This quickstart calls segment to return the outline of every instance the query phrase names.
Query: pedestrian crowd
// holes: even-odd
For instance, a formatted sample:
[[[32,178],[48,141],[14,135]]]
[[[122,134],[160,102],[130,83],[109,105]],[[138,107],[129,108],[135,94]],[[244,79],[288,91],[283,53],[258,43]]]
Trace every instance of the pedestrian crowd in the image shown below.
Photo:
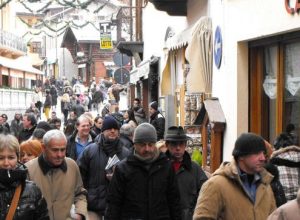
[[[273,147],[260,136],[253,133],[243,133],[237,138],[232,153],[232,161],[223,162],[215,172],[210,174],[202,169],[201,164],[193,161],[187,150],[187,144],[190,138],[182,126],[171,126],[165,129],[165,119],[156,100],[149,103],[149,114],[143,109],[140,99],[136,98],[131,108],[123,112],[118,111],[118,98],[109,101],[107,107],[95,105],[96,109],[101,109],[96,117],[92,115],[89,107],[85,108],[82,104],[81,93],[76,96],[76,91],[81,89],[79,81],[71,89],[75,94],[74,106],[64,113],[66,104],[62,104],[63,119],[58,118],[52,98],[51,83],[44,103],[35,95],[35,101],[24,114],[17,112],[9,125],[6,114],[0,115],[0,219],[12,219],[16,220],[37,219],[63,220],[67,219],[114,220],[163,220],[168,219],[181,220],[228,219],[289,220],[300,219],[300,147],[296,145],[297,139],[293,133],[293,126],[278,136]],[[61,95],[63,103],[69,103],[73,98],[66,89]],[[46,116],[46,121],[41,120],[41,108]],[[95,91],[99,91],[96,84],[91,84]],[[38,88],[36,94],[41,92]]]

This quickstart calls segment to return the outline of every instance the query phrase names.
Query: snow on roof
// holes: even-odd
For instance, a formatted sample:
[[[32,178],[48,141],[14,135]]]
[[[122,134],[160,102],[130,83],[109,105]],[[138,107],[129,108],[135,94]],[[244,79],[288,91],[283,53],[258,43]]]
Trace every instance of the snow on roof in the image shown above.
[[[81,28],[77,28],[73,27],[71,29],[75,36],[78,42],[79,41],[99,41],[100,39],[100,31],[97,30],[93,25],[89,23],[85,26]]]

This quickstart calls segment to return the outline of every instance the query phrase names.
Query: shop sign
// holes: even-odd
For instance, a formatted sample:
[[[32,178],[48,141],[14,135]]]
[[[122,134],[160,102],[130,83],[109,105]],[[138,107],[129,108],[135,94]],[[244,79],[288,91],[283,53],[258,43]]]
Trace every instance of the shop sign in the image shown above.
[[[107,35],[103,36],[101,36],[100,39],[100,48],[103,49],[111,49],[113,48],[111,36]]]
[[[112,49],[113,47],[111,33],[111,22],[103,22],[101,23],[100,24],[100,49]]]
[[[288,13],[291,14],[297,13],[300,9],[300,2],[298,2],[298,0],[295,1],[295,6],[293,7],[290,6],[290,0],[285,0],[285,7]]]
[[[222,39],[221,30],[219,26],[218,25],[215,31],[214,47],[213,51],[215,64],[218,69],[220,68],[222,57]]]

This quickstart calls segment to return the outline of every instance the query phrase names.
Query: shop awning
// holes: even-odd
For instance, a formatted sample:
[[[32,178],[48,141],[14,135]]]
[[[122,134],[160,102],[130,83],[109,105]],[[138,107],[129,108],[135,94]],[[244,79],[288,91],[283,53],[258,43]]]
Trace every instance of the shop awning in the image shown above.
[[[8,68],[22,71],[26,72],[31,73],[42,75],[44,75],[45,74],[41,71],[31,66],[30,63],[26,63],[25,60],[26,59],[20,59],[20,58],[13,60],[15,59],[11,59],[4,57],[0,57],[0,65],[1,65]],[[23,60],[24,62],[21,61]]]
[[[189,62],[190,66],[190,70],[186,77],[187,87],[187,91],[191,93],[198,92],[210,93],[211,95],[212,89],[212,62],[213,58],[212,39],[212,22],[211,18],[207,17],[202,17],[194,26],[192,34],[192,38],[186,50],[185,54],[186,58]]]
[[[192,34],[194,26],[193,26],[191,27],[190,27],[177,34],[176,34],[172,37],[168,38],[166,45],[169,50],[177,50],[181,48],[186,46],[190,42],[192,38]]]
[[[160,86],[161,90],[161,94],[162,96],[171,95],[172,91],[172,86],[170,82],[171,78],[171,58],[170,54],[169,54],[166,60],[165,66],[162,73],[161,85]]]
[[[135,84],[138,80],[139,82],[140,78],[147,79],[149,74],[150,68],[150,59],[149,59],[142,62],[134,69],[130,72],[130,83]]]
[[[156,64],[159,60],[159,58],[155,56],[152,56],[152,57],[148,59],[143,61],[134,69],[130,72],[130,83],[134,84],[141,79],[148,79],[150,71],[150,65],[152,65]]]

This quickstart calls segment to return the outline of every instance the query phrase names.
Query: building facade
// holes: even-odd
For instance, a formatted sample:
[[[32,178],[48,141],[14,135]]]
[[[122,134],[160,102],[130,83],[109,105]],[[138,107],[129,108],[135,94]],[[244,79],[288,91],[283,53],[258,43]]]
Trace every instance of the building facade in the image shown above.
[[[196,84],[194,88],[190,88],[192,92],[204,93],[204,100],[210,97],[217,98],[220,105],[226,121],[226,127],[221,138],[222,146],[220,150],[221,160],[231,160],[231,154],[236,138],[243,132],[254,132],[259,134],[272,144],[277,135],[286,129],[287,125],[291,124],[295,126],[295,134],[299,137],[299,99],[298,92],[299,82],[298,75],[299,46],[299,4],[294,1],[275,1],[267,0],[262,2],[258,0],[250,1],[228,1],[188,0],[176,1],[184,6],[177,12],[170,2],[165,0],[150,0],[149,2],[159,9],[172,14],[181,14],[186,21],[186,28],[179,35],[175,36],[177,42],[168,47],[169,56],[177,48],[183,48],[183,55],[176,54],[176,59],[182,55],[181,62],[185,65],[179,65],[179,61],[167,61],[172,63],[160,69],[160,76],[164,79],[165,68],[169,68],[168,75],[164,80],[171,79],[160,87],[161,92],[169,85],[172,92],[176,91],[171,82],[174,77],[178,77],[178,72],[183,71],[186,63],[189,70],[188,76],[195,66],[191,61],[188,53],[189,47],[193,42],[195,26],[204,16],[211,20],[211,54],[206,57],[211,60],[211,91],[204,89],[201,83]],[[178,124],[182,123],[186,111],[184,105],[180,104],[183,113],[180,120],[174,120]],[[193,80],[186,84],[187,88],[183,94],[188,93],[189,86],[193,84]],[[183,100],[182,94],[176,100]],[[192,28],[191,35],[187,33]],[[176,66],[181,70],[176,72]],[[200,74],[195,76],[201,77]]]

